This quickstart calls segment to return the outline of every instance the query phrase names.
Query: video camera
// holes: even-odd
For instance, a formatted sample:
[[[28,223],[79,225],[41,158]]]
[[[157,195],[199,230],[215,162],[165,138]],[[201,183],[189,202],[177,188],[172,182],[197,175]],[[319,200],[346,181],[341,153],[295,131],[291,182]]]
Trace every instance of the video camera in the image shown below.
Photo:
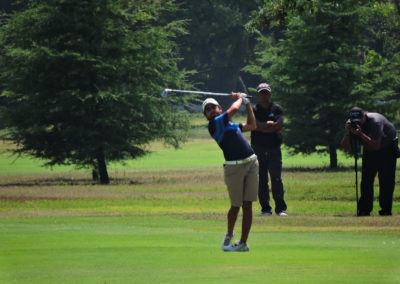
[[[358,107],[354,107],[350,110],[349,115],[350,125],[353,129],[357,129],[360,125],[364,115],[364,111],[360,108]]]
[[[356,119],[352,120],[351,118],[350,120],[350,124],[351,128],[356,129],[360,126],[360,120]]]

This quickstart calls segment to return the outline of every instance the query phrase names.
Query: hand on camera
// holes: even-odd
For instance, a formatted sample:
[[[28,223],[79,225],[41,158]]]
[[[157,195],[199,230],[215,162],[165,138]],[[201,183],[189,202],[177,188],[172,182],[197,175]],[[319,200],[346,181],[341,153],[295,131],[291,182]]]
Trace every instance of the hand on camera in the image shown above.
[[[350,135],[351,133],[358,136],[360,135],[362,131],[360,125],[355,123],[352,123],[349,119],[345,124],[345,131],[346,135]]]
[[[362,132],[361,128],[359,124],[353,125],[349,124],[349,128],[350,132],[357,136],[360,136]]]

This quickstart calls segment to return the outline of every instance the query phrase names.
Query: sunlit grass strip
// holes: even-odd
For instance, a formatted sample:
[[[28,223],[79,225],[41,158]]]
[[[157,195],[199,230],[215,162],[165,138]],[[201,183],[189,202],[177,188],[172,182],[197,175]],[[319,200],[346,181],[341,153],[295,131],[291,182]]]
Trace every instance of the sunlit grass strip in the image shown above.
[[[149,148],[153,154],[138,159],[125,161],[123,164],[117,163],[109,165],[110,176],[113,177],[113,174],[121,174],[132,171],[167,171],[173,169],[179,169],[184,170],[189,167],[197,167],[201,168],[210,167],[222,166],[224,161],[222,153],[217,144],[210,138],[207,139],[198,138],[190,140],[179,149],[165,148],[162,143],[156,142],[151,144]],[[1,145],[2,151],[0,154],[0,176],[13,175],[46,174],[45,173],[67,173],[76,174],[76,169],[72,166],[56,166],[52,168],[43,168],[44,161],[24,156],[17,158],[3,151],[8,147],[2,141]],[[283,164],[284,168],[299,167],[305,168],[310,167],[325,167],[329,166],[329,160],[328,155],[324,155],[314,154],[306,156],[300,154],[293,156],[289,155],[288,151],[283,148]],[[353,159],[339,151],[338,156],[339,164],[343,166],[353,166]],[[91,169],[80,171],[85,172],[87,177],[90,178]]]
[[[328,218],[326,223],[317,217],[293,220],[277,218],[267,219],[257,218],[249,239],[251,251],[245,254],[230,254],[222,253],[219,248],[226,220],[201,218],[195,219],[180,214],[171,216],[83,217],[65,217],[1,220],[0,254],[7,257],[0,258],[0,282],[9,283],[79,283],[83,281],[87,283],[169,283],[223,283],[242,282],[263,283],[271,281],[282,283],[347,283],[351,274],[351,283],[396,283],[399,279],[399,267],[400,259],[398,238],[399,232],[376,231],[369,230],[370,226],[351,223],[346,226],[329,226],[331,221],[346,224],[350,219],[360,223],[363,218]],[[352,225],[357,225],[352,232]]]

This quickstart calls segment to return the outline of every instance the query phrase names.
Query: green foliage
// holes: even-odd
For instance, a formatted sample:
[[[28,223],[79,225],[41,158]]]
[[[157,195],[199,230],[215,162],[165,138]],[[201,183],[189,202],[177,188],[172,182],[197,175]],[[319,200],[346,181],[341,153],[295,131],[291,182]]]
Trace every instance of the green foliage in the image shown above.
[[[146,153],[144,147],[150,140],[161,139],[175,147],[184,140],[188,124],[184,114],[159,97],[164,86],[184,85],[185,73],[178,70],[179,59],[176,44],[172,43],[173,38],[184,32],[183,21],[175,21],[161,24],[157,21],[177,9],[172,1],[128,0],[113,1],[109,0],[85,1],[40,0],[31,2],[26,10],[11,15],[0,31],[0,78],[4,96],[9,104],[4,116],[9,127],[8,137],[18,144],[17,152],[29,153],[36,157],[47,159],[49,165],[62,164],[73,164],[86,167],[95,165],[103,158],[106,162],[138,157]]]
[[[259,2],[259,9],[252,12],[252,18],[246,25],[247,29],[252,32],[256,32],[262,30],[274,30],[276,31],[286,27],[288,22],[288,18],[293,13],[297,14],[301,14],[311,12],[313,8],[313,0],[264,0]]]
[[[400,34],[398,33],[400,26],[400,19],[397,9],[389,2],[375,2],[365,9],[364,24],[366,28],[364,32],[367,42],[367,46],[363,56],[364,59],[361,68],[362,76],[362,80],[356,84],[352,91],[353,95],[357,97],[358,104],[368,110],[381,112],[390,119],[398,124],[400,121],[398,120],[400,105]]]
[[[269,68],[264,71],[259,69],[271,84],[273,88],[274,95],[283,106],[289,119],[285,126],[285,144],[291,147],[297,152],[309,153],[316,150],[317,145],[339,145],[339,138],[348,104],[349,104],[349,94],[354,80],[356,80],[361,40],[359,34],[361,24],[356,3],[349,0],[337,5],[336,1],[314,1],[314,7],[312,12],[294,15],[289,18],[288,26],[285,32],[285,38],[275,45],[270,39],[271,49],[264,49],[260,52],[266,54],[261,58],[269,60],[264,62],[263,69],[269,64]]]
[[[188,34],[178,38],[178,40],[182,48],[182,54],[183,60],[180,65],[190,70],[194,68],[197,72],[190,77],[197,85],[206,90],[219,91],[226,91],[243,90],[238,78],[240,74],[241,69],[245,64],[252,51],[252,40],[247,33],[244,27],[245,23],[250,19],[251,11],[256,8],[256,1],[216,0],[201,1],[195,0],[182,1],[181,9],[177,14],[172,16],[176,18],[189,19],[188,28]],[[248,83],[247,79],[244,80]]]

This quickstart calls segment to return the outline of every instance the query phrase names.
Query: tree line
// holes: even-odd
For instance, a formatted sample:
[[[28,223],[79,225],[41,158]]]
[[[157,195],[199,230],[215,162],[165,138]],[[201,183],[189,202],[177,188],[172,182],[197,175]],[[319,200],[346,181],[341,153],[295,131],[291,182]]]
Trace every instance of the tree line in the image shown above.
[[[151,0],[37,0],[33,1],[5,1],[0,8],[5,11],[0,18],[0,55],[1,121],[6,128],[3,137],[17,143],[16,154],[26,153],[46,160],[49,165],[68,164],[92,168],[99,173],[101,183],[110,183],[106,167],[109,162],[138,157],[147,154],[146,145],[157,138],[177,148],[186,139],[189,122],[187,114],[181,107],[190,104],[190,98],[179,96],[162,99],[160,95],[164,87],[188,89],[195,88],[212,91],[246,90],[263,80],[271,83],[274,99],[285,108],[284,143],[297,153],[329,152],[331,168],[339,166],[336,155],[348,109],[353,105],[358,105],[368,110],[381,112],[391,119],[399,122],[400,57],[399,1],[311,0],[206,0],[157,1]]]

